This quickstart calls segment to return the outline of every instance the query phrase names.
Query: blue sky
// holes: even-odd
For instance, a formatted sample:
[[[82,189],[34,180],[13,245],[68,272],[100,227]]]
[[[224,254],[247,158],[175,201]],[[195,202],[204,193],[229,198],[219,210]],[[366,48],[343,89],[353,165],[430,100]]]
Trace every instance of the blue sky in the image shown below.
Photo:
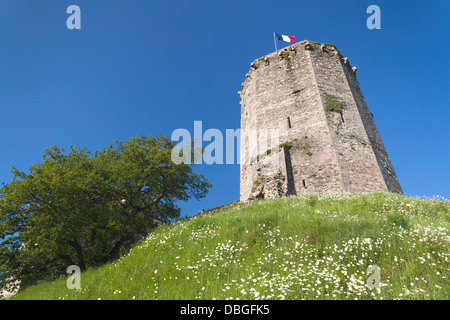
[[[26,171],[34,161],[41,161],[43,150],[53,142],[65,148],[77,144],[93,150],[102,149],[115,140],[124,140],[140,134],[170,136],[175,129],[184,128],[192,132],[194,121],[203,121],[203,129],[216,128],[222,131],[240,128],[240,109],[238,92],[253,60],[274,51],[272,32],[296,36],[297,41],[304,39],[335,44],[357,69],[359,83],[406,195],[436,196],[450,196],[449,57],[450,2],[445,0],[417,1],[357,0],[335,1],[327,0],[305,1],[220,1],[76,0],[0,0],[0,181],[9,182],[12,178],[11,167]],[[194,214],[202,210],[239,199],[239,165],[230,165],[198,165],[195,170],[206,175],[214,186],[205,199],[181,204],[183,216]],[[81,8],[81,30],[67,30],[67,7],[73,3]],[[368,30],[366,8],[373,3],[381,8],[381,30]]]

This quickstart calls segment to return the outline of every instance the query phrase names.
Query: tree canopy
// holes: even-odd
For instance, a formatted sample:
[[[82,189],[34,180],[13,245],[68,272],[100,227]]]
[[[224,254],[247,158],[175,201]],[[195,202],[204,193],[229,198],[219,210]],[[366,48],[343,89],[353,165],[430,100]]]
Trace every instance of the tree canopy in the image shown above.
[[[19,280],[22,288],[41,280],[49,280],[65,273],[68,265],[78,265],[81,270],[116,259],[158,224],[168,222],[180,216],[180,208],[176,206],[176,201],[186,201],[192,197],[199,199],[205,196],[211,185],[203,175],[195,173],[191,165],[172,163],[171,154],[175,145],[167,136],[140,136],[124,141],[117,141],[101,151],[90,152],[85,148],[74,146],[66,153],[64,149],[53,145],[44,151],[43,161],[32,165],[27,173],[13,169],[14,179],[0,189],[0,288]]]

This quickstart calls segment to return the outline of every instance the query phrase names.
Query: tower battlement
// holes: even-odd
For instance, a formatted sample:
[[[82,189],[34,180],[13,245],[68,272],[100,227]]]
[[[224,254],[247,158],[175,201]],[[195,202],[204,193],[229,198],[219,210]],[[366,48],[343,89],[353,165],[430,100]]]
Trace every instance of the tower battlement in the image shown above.
[[[253,61],[242,85],[242,89],[239,93],[241,100],[241,145],[240,200],[245,201],[257,198],[273,198],[282,196],[334,192],[389,192],[402,193],[401,187],[373,119],[362,94],[356,76],[356,70],[334,45],[303,40]]]

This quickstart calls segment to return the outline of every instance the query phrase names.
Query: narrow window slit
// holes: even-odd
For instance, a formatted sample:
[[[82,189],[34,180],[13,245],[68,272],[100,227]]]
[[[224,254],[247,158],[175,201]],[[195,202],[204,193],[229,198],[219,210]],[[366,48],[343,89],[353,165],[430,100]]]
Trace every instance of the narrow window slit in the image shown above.
[[[287,120],[288,128],[291,128],[291,122],[290,117],[287,117]]]

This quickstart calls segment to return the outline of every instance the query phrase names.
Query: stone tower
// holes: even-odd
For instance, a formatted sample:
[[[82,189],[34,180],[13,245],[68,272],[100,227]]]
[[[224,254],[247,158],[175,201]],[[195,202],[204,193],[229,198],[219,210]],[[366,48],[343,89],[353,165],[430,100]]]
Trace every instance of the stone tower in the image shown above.
[[[342,56],[338,49],[333,45],[304,40],[267,55],[252,62],[239,94],[241,98],[241,141],[240,196],[241,202],[258,198],[273,198],[289,195],[297,195],[336,192],[387,192],[402,193],[401,187],[375,124],[373,117],[367,106],[356,78],[356,68],[351,66],[348,59]]]

